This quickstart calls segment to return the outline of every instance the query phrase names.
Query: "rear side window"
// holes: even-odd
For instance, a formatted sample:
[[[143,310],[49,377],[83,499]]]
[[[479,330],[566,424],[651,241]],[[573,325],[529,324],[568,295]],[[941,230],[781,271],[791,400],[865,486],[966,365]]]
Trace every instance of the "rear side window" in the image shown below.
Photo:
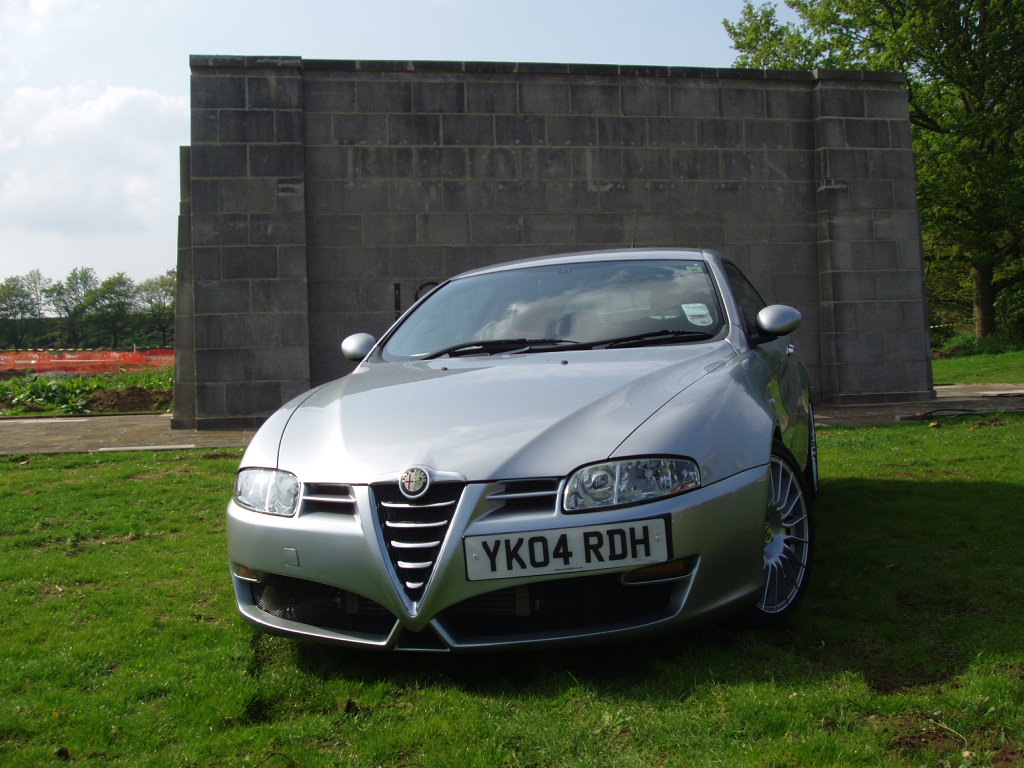
[[[765,307],[766,303],[757,291],[738,268],[730,262],[723,260],[723,264],[730,287],[743,315],[745,329],[750,336],[756,333],[756,326],[755,321],[758,313]]]

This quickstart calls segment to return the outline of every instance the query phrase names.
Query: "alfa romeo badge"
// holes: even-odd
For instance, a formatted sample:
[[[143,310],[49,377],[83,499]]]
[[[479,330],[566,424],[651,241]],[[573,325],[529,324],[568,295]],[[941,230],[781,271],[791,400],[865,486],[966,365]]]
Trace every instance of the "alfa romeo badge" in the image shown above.
[[[424,495],[428,489],[430,484],[430,478],[426,469],[418,466],[408,468],[402,474],[399,481],[399,487],[402,493],[406,498],[413,499],[418,498]]]

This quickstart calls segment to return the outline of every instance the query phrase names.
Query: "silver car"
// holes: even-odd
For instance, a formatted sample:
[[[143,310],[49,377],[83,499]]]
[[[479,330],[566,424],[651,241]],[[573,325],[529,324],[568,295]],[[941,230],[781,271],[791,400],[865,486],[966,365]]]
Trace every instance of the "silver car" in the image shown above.
[[[777,621],[797,603],[806,587],[812,552],[811,506],[817,490],[817,462],[808,373],[785,338],[801,321],[796,308],[766,304],[734,264],[709,251],[658,249],[566,254],[487,267],[446,280],[417,303],[379,340],[359,333],[342,342],[343,354],[360,363],[350,375],[316,388],[289,402],[264,423],[243,458],[228,511],[228,550],[240,614],[265,631],[359,647],[410,650],[472,650],[631,639],[677,629],[694,621],[734,613],[761,624]]]

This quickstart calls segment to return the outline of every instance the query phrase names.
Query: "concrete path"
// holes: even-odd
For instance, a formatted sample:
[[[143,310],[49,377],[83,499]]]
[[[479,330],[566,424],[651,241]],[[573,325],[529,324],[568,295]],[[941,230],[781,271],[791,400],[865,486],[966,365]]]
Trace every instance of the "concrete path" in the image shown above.
[[[172,430],[170,413],[148,415],[117,415],[0,419],[0,455],[7,455],[145,450],[209,448],[246,446],[256,430]]]
[[[247,445],[256,430],[171,430],[169,414],[153,415],[75,416],[53,418],[26,418],[0,419],[0,455],[61,453],[235,447]],[[819,425],[861,426],[919,419],[933,419],[958,413],[989,414],[993,412],[1024,409],[1024,385],[953,385],[936,387],[937,399],[920,402],[857,406],[816,406],[816,420]]]
[[[816,423],[824,425],[862,426],[886,424],[903,421],[924,420],[932,421],[945,416],[976,413],[985,414],[1002,411],[1024,411],[1024,385],[998,384],[953,384],[935,386],[936,399],[914,402],[852,406],[815,406]]]

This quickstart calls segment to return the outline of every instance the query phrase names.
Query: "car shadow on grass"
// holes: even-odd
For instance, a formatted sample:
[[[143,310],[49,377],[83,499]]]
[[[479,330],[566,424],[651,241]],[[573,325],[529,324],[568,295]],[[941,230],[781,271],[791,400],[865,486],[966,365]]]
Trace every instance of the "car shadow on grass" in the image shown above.
[[[292,641],[295,664],[311,675],[372,681],[384,679],[404,684],[436,682],[476,691],[552,695],[574,686],[654,701],[677,700],[687,692],[711,684],[767,681],[798,686],[854,674],[880,693],[929,688],[962,673],[979,654],[1014,652],[1024,645],[1024,590],[1020,578],[1024,563],[1020,542],[1019,486],[1006,483],[855,479],[825,482],[816,513],[816,553],[810,588],[802,603],[782,625],[771,629],[741,629],[722,622],[650,641],[562,650],[470,654],[372,653]]]

